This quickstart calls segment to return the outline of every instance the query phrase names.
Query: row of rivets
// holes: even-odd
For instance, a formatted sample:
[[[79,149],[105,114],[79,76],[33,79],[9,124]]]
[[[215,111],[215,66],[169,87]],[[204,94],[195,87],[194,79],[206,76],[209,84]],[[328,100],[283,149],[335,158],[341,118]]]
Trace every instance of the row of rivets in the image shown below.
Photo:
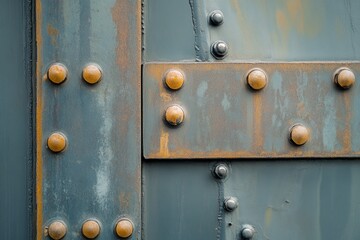
[[[96,220],[88,220],[84,222],[82,226],[81,231],[84,237],[88,239],[95,239],[100,234],[101,230],[100,223]],[[52,239],[57,240],[64,238],[67,233],[67,227],[65,223],[63,221],[59,220],[55,220],[49,225],[48,230],[48,234]],[[134,229],[132,221],[126,218],[124,218],[119,220],[116,224],[114,230],[117,236],[121,238],[127,238],[131,236],[133,232]]]
[[[68,72],[67,68],[62,64],[60,63],[53,63],[49,68],[47,72],[47,76],[50,81],[55,84],[60,84],[64,82],[67,78]],[[82,72],[82,76],[83,80],[90,84],[94,84],[100,81],[102,76],[102,72],[100,67],[96,64],[90,64],[86,66],[85,66]]]
[[[213,57],[219,60],[223,59],[227,56],[229,49],[228,45],[224,41],[220,40],[217,40],[211,44],[210,50]],[[224,21],[224,17],[223,13],[219,10],[213,10],[208,16],[209,21],[208,19],[209,24],[213,25],[214,26],[220,26]]]
[[[223,163],[218,163],[213,170],[213,174],[216,178],[221,179],[226,179],[229,173],[229,169],[227,165]],[[238,199],[235,197],[231,196],[226,198],[225,198],[223,203],[223,207],[226,211],[231,212],[238,208],[239,203]],[[255,228],[252,226],[248,224],[244,224],[241,228],[240,233],[241,239],[252,239],[255,233]],[[229,227],[233,224],[229,223]]]

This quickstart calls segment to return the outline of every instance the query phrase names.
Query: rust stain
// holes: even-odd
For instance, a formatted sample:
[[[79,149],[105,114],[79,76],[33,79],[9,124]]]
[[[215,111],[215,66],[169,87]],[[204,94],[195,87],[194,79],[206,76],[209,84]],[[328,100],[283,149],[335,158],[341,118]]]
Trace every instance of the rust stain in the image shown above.
[[[51,39],[51,43],[54,47],[57,43],[57,39],[59,34],[59,30],[52,26],[53,25],[48,24],[47,27],[47,31]]]
[[[168,147],[169,139],[169,133],[164,131],[162,128],[160,136],[160,144],[159,155],[166,157],[168,157],[170,156]]]
[[[345,123],[345,129],[343,135],[343,140],[344,152],[346,153],[350,153],[352,148],[351,141],[351,101],[349,94],[344,93],[346,94],[342,95],[344,96],[345,112],[346,112]]]
[[[42,151],[42,111],[43,107],[42,96],[42,75],[41,71],[42,67],[42,33],[41,29],[42,25],[42,9],[41,0],[36,0],[36,34],[37,56],[36,73],[37,79],[36,84],[37,88],[36,93],[36,239],[41,240],[43,233],[42,229],[43,221],[43,194],[42,190],[43,179],[42,164],[43,166]]]
[[[253,148],[260,152],[263,147],[263,130],[262,125],[263,127],[262,120],[262,104],[261,93],[254,93],[253,100],[253,123],[254,121],[253,130],[254,134],[253,143]]]
[[[131,198],[128,193],[122,192],[121,192],[119,197],[120,205],[122,208],[123,209],[129,209],[130,201]]]

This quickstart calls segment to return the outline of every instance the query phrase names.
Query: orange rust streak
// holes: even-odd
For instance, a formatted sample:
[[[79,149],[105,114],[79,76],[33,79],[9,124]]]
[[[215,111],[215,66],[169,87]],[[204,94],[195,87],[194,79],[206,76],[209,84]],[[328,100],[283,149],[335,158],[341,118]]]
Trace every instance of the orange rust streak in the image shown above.
[[[42,76],[41,72],[42,64],[42,34],[41,30],[42,24],[42,11],[41,0],[36,0],[36,35],[37,53],[37,57],[36,72],[37,80],[36,87],[37,85],[36,96],[36,239],[40,240],[42,239],[43,211],[43,191],[42,193],[43,182],[42,163],[43,165],[42,154],[42,111],[43,107],[42,98]]]
[[[346,113],[345,122],[345,128],[343,136],[343,140],[344,152],[347,153],[351,152],[351,147],[352,149],[351,142],[351,106],[349,94],[344,94],[344,101]]]
[[[160,147],[159,152],[158,154],[164,157],[168,157],[170,156],[168,147],[169,139],[169,133],[164,131],[164,130],[161,131],[160,140]]]
[[[253,144],[254,150],[255,148],[258,153],[262,149],[263,143],[262,115],[262,102],[261,95],[257,93],[255,93],[253,97],[253,123],[254,121],[253,129],[254,135]]]

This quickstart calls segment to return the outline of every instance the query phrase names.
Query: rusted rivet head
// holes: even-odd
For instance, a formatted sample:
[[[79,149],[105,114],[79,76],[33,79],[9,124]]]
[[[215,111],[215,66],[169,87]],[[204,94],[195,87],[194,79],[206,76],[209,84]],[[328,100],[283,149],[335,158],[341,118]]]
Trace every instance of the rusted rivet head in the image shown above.
[[[125,218],[121,219],[117,222],[115,229],[116,234],[121,238],[127,238],[131,236],[133,232],[134,228],[133,224],[129,219]]]
[[[209,19],[211,24],[215,26],[218,26],[222,24],[224,20],[224,16],[222,12],[219,10],[216,10],[212,11],[209,15]]]
[[[55,240],[59,240],[63,238],[66,234],[67,232],[67,228],[65,223],[57,220],[51,223],[48,228],[48,233],[51,238]]]
[[[164,78],[166,86],[170,89],[173,90],[178,90],[183,86],[184,82],[184,77],[183,73],[178,70],[171,69],[166,73]]]
[[[348,68],[343,67],[345,68],[340,68],[334,72],[334,82],[340,87],[344,89],[347,89],[351,87],[355,82],[355,74]]]
[[[95,239],[100,233],[100,229],[101,231],[100,225],[97,221],[93,220],[88,220],[84,222],[82,226],[82,232],[83,236],[89,239]]]
[[[219,41],[214,42],[211,47],[211,52],[213,56],[217,59],[221,59],[225,58],[228,52],[228,45],[223,41],[219,40]]]
[[[184,112],[182,108],[180,106],[176,105],[171,105],[173,106],[168,107],[165,112],[165,120],[171,125],[175,126],[179,125],[183,122],[184,118]]]
[[[260,90],[264,88],[266,86],[267,82],[267,77],[265,73],[262,69],[256,68],[251,70],[250,70],[248,74],[247,75],[247,82],[250,87],[254,90]]]
[[[53,64],[52,64],[48,70],[47,74],[48,78],[52,83],[56,84],[60,84],[64,82],[66,80],[67,76],[67,71],[66,67],[63,64],[57,63]]]
[[[297,124],[293,126],[290,131],[290,138],[293,143],[299,146],[305,144],[309,139],[310,134],[308,130],[304,125],[301,124]]]
[[[64,134],[59,132],[53,132],[49,137],[47,141],[48,148],[52,151],[56,153],[63,151],[65,149],[67,142],[67,140]]]
[[[244,224],[242,227],[241,234],[242,239],[252,239],[255,234],[255,230],[254,227],[248,224]]]
[[[99,82],[100,81],[102,76],[102,72],[99,66],[95,64],[90,64],[83,68],[82,76],[85,81],[90,84],[94,84]]]

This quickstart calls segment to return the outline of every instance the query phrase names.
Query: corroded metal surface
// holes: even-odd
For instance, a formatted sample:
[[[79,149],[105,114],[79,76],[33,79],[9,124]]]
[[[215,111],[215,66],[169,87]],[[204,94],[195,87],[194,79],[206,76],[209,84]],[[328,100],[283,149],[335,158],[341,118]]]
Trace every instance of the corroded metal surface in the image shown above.
[[[357,130],[360,123],[360,112],[358,106],[360,99],[360,87],[356,82],[352,88],[345,90],[338,88],[333,80],[333,74],[339,67],[347,67],[353,71],[355,75],[360,76],[360,64],[356,62],[307,62],[305,63],[231,63],[227,64],[201,63],[166,64],[154,63],[145,64],[143,72],[143,112],[144,154],[145,158],[242,158],[253,157],[260,158],[283,157],[355,157],[360,156],[360,138]],[[180,104],[186,113],[186,121],[180,126],[176,128],[170,128],[162,121],[163,111],[173,104]],[[168,90],[163,84],[162,77],[165,72],[173,68],[182,70],[187,78],[186,83],[180,91],[174,92]],[[263,69],[268,75],[268,85],[260,91],[253,91],[247,86],[246,75],[249,70],[256,67]],[[302,124],[308,128],[310,138],[307,144],[299,147],[292,144],[289,140],[289,129],[297,123]]]
[[[54,218],[64,221],[68,227],[65,239],[82,239],[82,225],[86,219],[98,219],[102,224],[101,232],[97,239],[117,239],[114,229],[115,222],[120,218],[126,216],[132,219],[135,227],[131,239],[140,239],[141,233],[140,221],[141,209],[141,135],[141,91],[141,0],[104,0],[100,1],[90,0],[36,0],[37,39],[37,113],[36,117],[37,131],[37,168],[36,175],[37,231],[37,239],[48,239],[46,229]],[[60,131],[65,134],[69,143],[65,151],[55,154],[46,147],[47,136],[56,131]],[[51,84],[47,76],[48,67],[57,62],[63,63],[67,68],[67,79],[60,85]],[[94,63],[102,68],[83,68]],[[88,84],[84,79],[97,84]]]

